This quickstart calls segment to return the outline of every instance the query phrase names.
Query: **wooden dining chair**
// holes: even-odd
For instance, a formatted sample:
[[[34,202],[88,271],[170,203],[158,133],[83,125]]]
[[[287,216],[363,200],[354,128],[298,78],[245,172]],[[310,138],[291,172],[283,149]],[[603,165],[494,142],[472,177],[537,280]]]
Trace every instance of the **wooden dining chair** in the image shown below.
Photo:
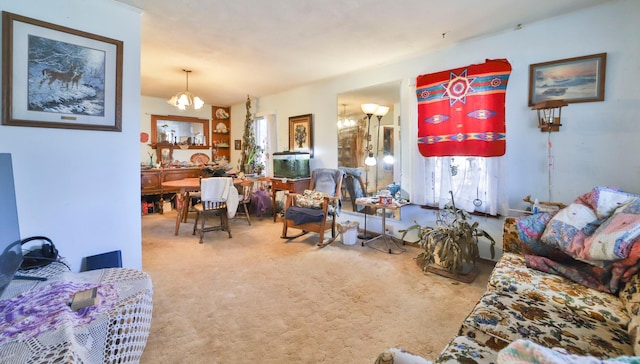
[[[237,191],[233,185],[233,179],[229,177],[213,177],[201,179],[201,202],[194,206],[197,215],[194,223],[193,234],[199,233],[199,243],[203,243],[204,233],[212,231],[226,231],[230,239],[232,236],[229,225],[228,201],[232,198],[231,194],[235,194],[235,198],[237,201]],[[206,221],[208,217],[213,217],[215,216],[219,217],[220,223],[219,225],[206,226]],[[200,226],[197,225],[200,220]]]
[[[254,184],[254,180],[248,179],[243,181],[238,185],[239,199],[238,203],[239,203],[235,218],[245,217],[249,225],[251,225],[250,212],[249,206],[252,200],[252,196]]]

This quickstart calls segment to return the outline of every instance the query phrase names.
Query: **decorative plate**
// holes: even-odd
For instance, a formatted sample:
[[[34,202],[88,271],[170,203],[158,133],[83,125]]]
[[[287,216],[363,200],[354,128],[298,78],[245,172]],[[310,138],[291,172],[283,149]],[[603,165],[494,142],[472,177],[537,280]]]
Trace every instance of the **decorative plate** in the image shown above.
[[[221,122],[216,125],[216,130],[221,131],[226,131],[227,128],[225,124]]]
[[[221,119],[225,119],[229,118],[229,114],[224,109],[220,108],[218,109],[217,109],[215,113],[216,117],[216,118]]]
[[[210,160],[210,159],[206,154],[202,153],[196,153],[192,155],[190,159],[191,162],[197,164],[207,164]]]

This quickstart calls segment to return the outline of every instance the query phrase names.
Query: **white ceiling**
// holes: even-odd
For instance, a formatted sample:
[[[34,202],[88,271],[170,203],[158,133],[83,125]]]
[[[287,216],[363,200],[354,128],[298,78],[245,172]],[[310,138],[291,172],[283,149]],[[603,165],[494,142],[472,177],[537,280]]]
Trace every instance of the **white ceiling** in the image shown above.
[[[454,43],[507,30],[545,18],[563,14],[612,0],[372,0],[165,0],[116,0],[142,10],[141,95],[167,98],[185,89],[185,74],[182,69],[190,69],[189,90],[209,104],[228,106],[245,101],[247,95],[261,97],[357,70],[395,62],[435,49],[449,46]]]

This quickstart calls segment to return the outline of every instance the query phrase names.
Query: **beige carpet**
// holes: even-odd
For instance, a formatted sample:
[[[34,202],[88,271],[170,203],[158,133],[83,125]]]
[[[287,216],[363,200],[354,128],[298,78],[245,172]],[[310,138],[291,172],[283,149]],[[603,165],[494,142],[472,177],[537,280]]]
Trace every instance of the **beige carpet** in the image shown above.
[[[204,244],[199,244],[196,236],[191,235],[192,223],[182,224],[179,236],[173,236],[175,212],[142,217],[143,269],[151,275],[154,285],[154,311],[150,335],[141,363],[372,363],[380,352],[389,347],[400,347],[433,360],[456,333],[462,321],[484,291],[491,265],[481,264],[481,273],[472,284],[461,283],[419,270],[414,260],[419,248],[409,247],[406,253],[392,256],[358,244],[351,246],[343,245],[339,239],[324,249],[315,248],[316,233],[288,242],[280,238],[281,224],[268,219],[254,219],[252,227],[245,221],[231,221],[233,238],[229,239],[224,231],[206,233]]]

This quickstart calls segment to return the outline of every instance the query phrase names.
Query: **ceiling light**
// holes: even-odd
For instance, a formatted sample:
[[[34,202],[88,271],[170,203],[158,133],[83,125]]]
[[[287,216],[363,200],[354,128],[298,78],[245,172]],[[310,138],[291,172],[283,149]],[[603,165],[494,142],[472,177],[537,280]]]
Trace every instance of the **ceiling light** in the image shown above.
[[[186,74],[186,90],[178,93],[170,98],[167,102],[171,105],[181,110],[186,110],[186,108],[191,107],[197,110],[202,108],[204,105],[204,101],[199,97],[194,95],[188,91],[188,76],[191,70],[182,69]]]
[[[341,116],[339,116],[337,124],[338,128],[339,129],[348,127],[352,127],[356,125],[356,121],[347,117],[346,114],[346,104],[342,104],[343,108],[343,112]]]

